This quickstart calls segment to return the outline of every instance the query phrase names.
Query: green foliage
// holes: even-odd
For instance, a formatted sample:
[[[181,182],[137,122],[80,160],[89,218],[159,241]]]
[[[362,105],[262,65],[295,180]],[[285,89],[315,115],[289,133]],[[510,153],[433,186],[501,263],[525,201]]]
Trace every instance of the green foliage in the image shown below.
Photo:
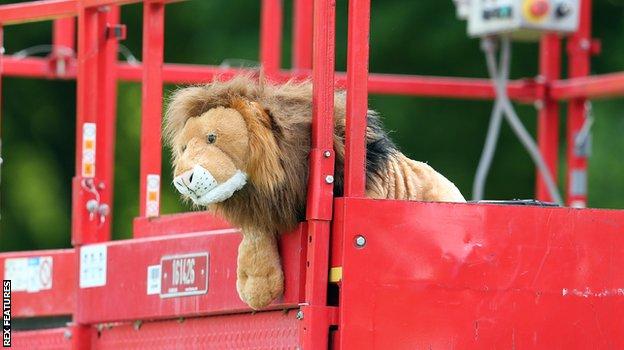
[[[56,81],[4,78],[2,82],[2,124],[3,157],[1,194],[0,251],[69,247],[71,199],[71,178],[74,172],[75,114],[75,83],[71,81]],[[478,41],[466,38],[465,23],[455,19],[452,0],[432,1],[385,0],[373,2],[371,28],[371,72],[484,77],[486,70]],[[370,97],[370,104],[382,114],[387,127],[402,150],[411,157],[426,161],[455,182],[466,196],[470,196],[471,184],[484,140],[492,102],[419,98],[375,95]],[[259,1],[196,0],[168,5],[166,17],[166,62],[219,64],[228,59],[257,60],[259,15]],[[119,86],[113,225],[114,238],[125,238],[131,236],[132,220],[138,213],[140,102],[140,84],[121,82]],[[624,153],[624,104],[621,99],[595,102],[594,109],[596,118],[590,172],[590,204],[595,207],[624,208],[624,163],[621,158]],[[504,127],[485,194],[491,199],[530,198],[533,194],[535,172],[530,159],[508,127]],[[594,0],[594,32],[603,42],[604,53],[592,61],[594,74],[624,70],[624,46],[620,43],[624,30],[623,2],[619,0]],[[46,22],[5,27],[5,46],[8,53],[50,41],[51,24]],[[514,78],[536,76],[537,48],[535,44],[515,44],[512,71]],[[128,27],[128,39],[122,43],[141,59],[141,5],[125,6],[121,19]],[[185,211],[172,185],[168,150],[163,150],[162,213]],[[344,71],[346,58],[346,1],[339,1],[337,18],[337,68]],[[285,21],[283,53],[284,67],[290,66],[291,21],[288,17]],[[533,106],[518,106],[519,115],[534,134],[536,114]],[[285,1],[286,14],[292,10],[290,1]],[[566,125],[562,121],[562,141]],[[562,142],[561,155],[566,151]],[[176,87],[167,86],[167,92]]]

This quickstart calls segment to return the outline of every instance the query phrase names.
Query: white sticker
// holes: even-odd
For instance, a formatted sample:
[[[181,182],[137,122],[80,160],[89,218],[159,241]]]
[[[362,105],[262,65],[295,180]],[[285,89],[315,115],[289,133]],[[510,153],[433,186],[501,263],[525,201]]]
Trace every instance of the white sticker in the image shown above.
[[[80,250],[80,269],[79,284],[80,288],[86,288],[104,286],[106,285],[107,261],[107,246],[104,244],[95,244],[91,245],[85,245]]]
[[[146,195],[146,208],[145,212],[147,217],[154,217],[159,216],[159,207],[160,185],[160,176],[155,174],[147,174]]]
[[[147,295],[151,295],[160,294],[161,288],[161,265],[151,265],[153,266],[148,266],[147,271]]]
[[[96,123],[84,123],[83,126],[82,156],[82,177],[95,177],[95,168],[96,146]]]
[[[12,290],[17,292],[24,291],[34,293],[43,290],[48,290],[52,288],[52,276],[53,258],[50,256],[42,257],[10,258],[5,260],[4,273],[4,280],[12,280]]]

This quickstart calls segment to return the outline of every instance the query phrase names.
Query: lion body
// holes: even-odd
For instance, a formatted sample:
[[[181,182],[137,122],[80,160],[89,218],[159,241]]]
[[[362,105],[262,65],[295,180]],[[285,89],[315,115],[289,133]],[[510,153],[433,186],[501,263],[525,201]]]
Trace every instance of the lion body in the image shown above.
[[[181,89],[174,93],[167,110],[166,135],[172,148],[177,188],[197,203],[207,190],[217,185],[222,187],[242,172],[246,177],[225,200],[208,203],[208,208],[242,229],[243,237],[238,254],[237,289],[242,299],[254,308],[263,308],[283,292],[283,277],[276,240],[278,233],[290,231],[305,218],[309,155],[311,143],[312,99],[312,84],[308,82],[277,85],[263,83],[246,76],[239,76],[230,80]],[[373,111],[368,111],[366,137],[366,188],[368,197],[380,199],[463,202],[464,198],[453,184],[426,164],[409,159],[396,148],[381,125],[378,115]],[[344,141],[345,137],[345,93],[336,91],[334,112],[335,196],[343,196]]]
[[[312,84],[308,82],[291,82],[279,85],[263,84],[244,75],[230,80],[181,90],[172,98],[181,102],[169,106],[167,132],[170,136],[182,128],[188,119],[217,107],[235,107],[239,99],[255,102],[270,114],[273,132],[278,147],[262,150],[274,153],[262,155],[277,159],[281,168],[271,172],[283,174],[284,178],[278,180],[270,192],[259,188],[252,183],[225,202],[210,207],[236,225],[253,230],[268,230],[272,232],[283,232],[293,229],[299,221],[304,220],[308,172],[308,156],[310,149],[310,131],[312,116]],[[396,148],[382,127],[379,117],[374,111],[369,111],[367,131],[367,193],[371,198],[386,199],[463,202],[464,198],[453,184],[426,164],[409,159]],[[336,92],[334,112],[334,146],[336,154],[335,195],[342,196],[346,100],[344,92]]]

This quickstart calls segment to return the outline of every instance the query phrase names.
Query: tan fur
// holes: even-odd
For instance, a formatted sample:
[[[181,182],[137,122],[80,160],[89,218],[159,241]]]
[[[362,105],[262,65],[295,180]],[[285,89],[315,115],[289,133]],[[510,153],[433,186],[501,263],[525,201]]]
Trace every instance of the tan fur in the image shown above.
[[[246,76],[239,76],[227,81],[181,89],[174,93],[168,107],[166,121],[166,136],[173,151],[173,160],[176,176],[200,164],[211,172],[218,181],[229,178],[237,169],[249,174],[249,183],[227,200],[210,206],[209,209],[221,215],[233,224],[242,228],[244,238],[239,248],[237,289],[241,298],[254,308],[264,307],[282,293],[283,281],[276,241],[277,233],[292,230],[304,217],[310,143],[310,128],[312,109],[312,87],[309,82],[299,83],[291,82],[280,85],[261,83]],[[372,198],[433,201],[465,201],[453,184],[426,164],[409,159],[393,148],[381,169],[367,173],[367,193]],[[344,153],[345,94],[338,92],[335,96],[335,121],[334,146],[336,154],[336,185],[341,184]],[[367,132],[367,140],[386,137],[369,125]],[[205,141],[206,133],[217,133],[217,141],[209,146]]]

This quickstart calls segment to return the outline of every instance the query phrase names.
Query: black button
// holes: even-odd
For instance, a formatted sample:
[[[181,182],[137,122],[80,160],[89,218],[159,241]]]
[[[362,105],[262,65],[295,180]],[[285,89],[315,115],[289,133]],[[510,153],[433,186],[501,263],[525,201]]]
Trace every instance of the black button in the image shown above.
[[[568,16],[572,11],[572,9],[570,5],[566,3],[562,3],[558,5],[555,12],[557,17],[560,18],[562,18]]]

